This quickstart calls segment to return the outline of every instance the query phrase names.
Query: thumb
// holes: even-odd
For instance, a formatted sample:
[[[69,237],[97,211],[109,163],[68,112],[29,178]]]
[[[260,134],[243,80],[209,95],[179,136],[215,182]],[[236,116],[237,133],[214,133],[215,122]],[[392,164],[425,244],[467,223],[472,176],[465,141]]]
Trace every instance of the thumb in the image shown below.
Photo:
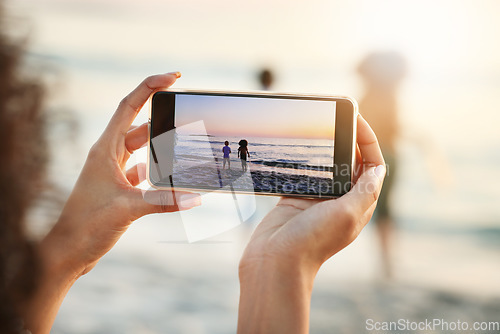
[[[339,204],[351,206],[357,214],[362,215],[378,200],[385,175],[386,169],[384,165],[378,165],[378,166],[369,168],[361,175],[352,189],[345,195],[337,200]]]
[[[368,222],[380,192],[382,183],[385,173],[385,166],[380,165],[368,169],[361,175],[353,188],[346,194],[339,198],[321,202],[302,212],[301,223],[306,219],[314,224],[313,233],[316,246],[319,251],[315,252],[319,257],[320,264],[355,240],[363,228]]]
[[[317,204],[311,208],[314,212],[309,211],[309,214],[314,214],[316,222],[325,233],[334,233],[341,226],[341,230],[350,229],[354,229],[354,231],[360,231],[366,222],[362,218],[366,216],[365,214],[376,202],[380,193],[383,179],[385,175],[385,166],[381,165],[368,169],[361,175],[352,189],[346,194],[339,198],[326,201]],[[362,222],[362,226],[357,225]]]

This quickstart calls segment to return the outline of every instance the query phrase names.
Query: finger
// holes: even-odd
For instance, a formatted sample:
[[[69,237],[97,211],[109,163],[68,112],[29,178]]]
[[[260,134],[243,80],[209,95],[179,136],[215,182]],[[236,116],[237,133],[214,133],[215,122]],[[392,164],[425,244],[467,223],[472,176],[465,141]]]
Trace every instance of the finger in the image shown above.
[[[386,170],[384,165],[378,165],[380,166],[368,168],[360,177],[352,189],[346,194],[337,200],[338,205],[346,207],[349,213],[360,217],[374,204],[377,202],[381,189]]]
[[[151,76],[147,78],[135,89],[121,101],[106,130],[112,133],[122,133],[127,131],[138,113],[151,94],[160,89],[169,87],[181,76],[180,72],[173,72],[171,73]]]
[[[357,143],[363,162],[363,167],[372,167],[368,169],[362,168],[356,172],[361,174],[357,180],[355,186],[345,195],[336,200],[331,200],[320,203],[313,208],[320,220],[328,224],[338,212],[345,213],[352,216],[356,215],[360,216],[377,200],[382,182],[385,175],[385,163],[375,134],[366,121],[358,114],[357,123]],[[377,169],[377,174],[374,173]]]
[[[361,153],[358,145],[356,145],[356,149],[355,164],[354,172],[353,183],[356,183],[363,171],[363,163]]]
[[[364,224],[364,226],[368,223],[373,215],[376,208],[376,204],[378,203],[374,203],[364,214],[361,219],[361,220]]]
[[[125,140],[125,145],[130,154],[136,150],[142,147],[147,143],[148,139],[148,125],[149,124],[145,123],[127,132]]]
[[[126,177],[130,184],[135,187],[136,186],[141,183],[146,179],[146,164],[144,163],[139,163],[126,171]]]
[[[321,199],[306,199],[287,197],[281,197],[279,201],[276,206],[283,206],[292,207],[298,210],[305,210],[319,202],[324,201]]]
[[[137,125],[131,125],[128,130],[128,132],[129,132],[134,129],[138,127]]]
[[[342,224],[347,233],[348,229],[352,229],[357,236],[361,228],[358,223],[368,210],[376,203],[381,189],[382,181],[384,177],[385,169],[384,165],[370,168],[361,175],[358,181],[352,189],[342,197],[322,202],[312,207],[303,214],[307,214],[310,221],[314,216],[314,221],[319,225],[321,230],[328,234],[333,228],[333,232],[338,228],[338,224]],[[331,223],[336,222],[336,224]]]
[[[386,169],[381,151],[375,134],[366,121],[360,116],[358,116],[357,143],[365,165],[372,167],[362,172],[355,185],[347,194],[339,198],[322,202],[310,208],[306,213],[316,218],[315,220],[320,224],[327,226],[331,225],[332,220],[337,219],[343,220],[349,222],[355,222],[377,201]],[[338,217],[338,215],[343,215],[346,217]]]
[[[186,210],[201,205],[201,196],[200,194],[183,191],[178,191],[173,189],[161,190],[155,190],[151,189],[144,192],[136,188],[134,192],[134,213],[138,218],[147,214],[153,213],[172,212]]]
[[[357,122],[357,142],[363,161],[363,166],[376,166],[385,164],[383,157],[377,138],[375,134],[369,125],[364,118],[360,115],[358,115]]]

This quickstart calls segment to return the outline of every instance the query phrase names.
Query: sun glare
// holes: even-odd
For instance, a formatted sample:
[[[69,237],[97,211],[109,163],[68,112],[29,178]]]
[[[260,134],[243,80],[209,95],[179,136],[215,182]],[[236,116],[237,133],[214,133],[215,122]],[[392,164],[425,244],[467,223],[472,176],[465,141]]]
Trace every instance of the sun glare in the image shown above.
[[[380,2],[366,1],[361,7],[360,26],[363,31],[358,35],[366,37],[365,46],[368,50],[379,49],[397,49],[406,55],[416,73],[425,73],[429,71],[437,71],[459,65],[469,52],[466,41],[469,34],[470,18],[467,14],[467,6],[458,6],[456,2],[448,1],[403,1],[391,0]]]

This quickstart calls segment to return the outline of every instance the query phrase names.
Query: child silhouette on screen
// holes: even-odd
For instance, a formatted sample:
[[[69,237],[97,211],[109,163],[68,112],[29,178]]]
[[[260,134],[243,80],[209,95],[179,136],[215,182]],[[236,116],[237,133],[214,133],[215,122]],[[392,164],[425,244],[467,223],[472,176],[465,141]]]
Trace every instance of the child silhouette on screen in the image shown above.
[[[231,150],[229,146],[228,147],[229,143],[228,141],[225,141],[225,145],[222,149],[223,155],[223,169],[225,169],[226,161],[228,165],[228,169],[230,169],[230,159],[229,155],[231,152]]]
[[[238,151],[238,156],[241,160],[242,168],[243,172],[247,170],[247,156],[250,157],[250,155],[247,148],[248,144],[247,140],[243,139],[239,141],[240,148],[239,146]]]

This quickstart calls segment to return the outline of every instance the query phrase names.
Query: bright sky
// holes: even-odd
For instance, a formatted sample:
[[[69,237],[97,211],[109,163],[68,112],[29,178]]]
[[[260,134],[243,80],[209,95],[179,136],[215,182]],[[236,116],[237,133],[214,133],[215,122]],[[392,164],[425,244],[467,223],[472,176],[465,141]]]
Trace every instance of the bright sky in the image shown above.
[[[329,101],[322,101],[287,99],[255,98],[187,95],[176,95],[176,127],[198,121],[203,120],[208,134],[220,136],[263,137],[302,138],[311,138],[334,139],[335,112],[335,102]]]
[[[401,49],[421,71],[425,67],[454,67],[474,59],[477,65],[500,67],[499,46],[488,43],[496,40],[499,24],[496,19],[500,9],[500,2],[493,0],[476,1],[430,0],[409,1],[389,0],[367,0],[345,1],[318,0],[290,2],[285,0],[269,1],[259,0],[246,2],[226,0],[171,1],[149,0],[142,1],[106,0],[16,0],[16,8],[25,9],[25,14],[32,15],[39,24],[35,32],[37,44],[46,44],[64,41],[64,48],[81,51],[83,55],[120,51],[125,58],[152,56],[164,56],[166,60],[181,53],[190,60],[198,62],[231,59],[238,62],[259,61],[286,64],[309,61],[339,64],[359,52],[388,47]],[[488,46],[488,52],[479,52]]]
[[[257,87],[254,71],[262,66],[271,66],[277,73],[275,90],[282,91],[345,94],[360,98],[364,91],[355,70],[357,65],[366,54],[375,50],[395,49],[403,53],[409,61],[410,73],[402,89],[401,100],[402,119],[409,124],[427,129],[442,141],[453,146],[453,140],[464,132],[463,127],[477,134],[470,138],[482,138],[486,141],[500,141],[500,132],[496,127],[500,120],[495,104],[500,86],[499,0],[406,0],[316,0],[291,2],[286,0],[265,1],[199,0],[185,1],[163,0],[72,0],[11,0],[6,2],[14,12],[32,22],[31,45],[34,51],[53,57],[63,66],[83,68],[88,76],[79,73],[72,82],[65,83],[65,97],[75,105],[79,103],[82,89],[94,95],[103,95],[90,110],[99,110],[99,104],[110,102],[105,107],[111,110],[118,99],[146,75],[173,70],[181,70],[184,76],[176,84],[176,88],[221,89],[244,90]],[[117,73],[126,73],[130,79],[117,78]],[[106,81],[114,81],[114,87],[104,86]],[[469,118],[471,108],[478,117]],[[448,121],[452,116],[454,120],[451,126]],[[484,119],[495,120],[485,124]]]

